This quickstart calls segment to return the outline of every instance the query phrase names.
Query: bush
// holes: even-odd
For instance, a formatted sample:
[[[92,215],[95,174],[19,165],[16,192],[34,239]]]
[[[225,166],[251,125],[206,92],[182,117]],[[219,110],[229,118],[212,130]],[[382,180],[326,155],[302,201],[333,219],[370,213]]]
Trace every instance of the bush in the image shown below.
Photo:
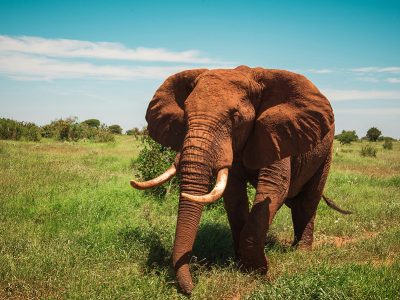
[[[135,127],[131,129],[126,131],[127,136],[128,135],[132,135],[132,136],[137,139],[140,138],[140,137],[148,134],[147,129],[147,127],[143,127],[141,130],[136,127]]]
[[[25,139],[29,141],[36,141],[34,142],[40,141],[42,136],[40,127],[33,123],[24,123],[23,121],[23,130],[22,135],[23,139]]]
[[[76,141],[80,140],[85,139],[91,140],[97,142],[111,142],[115,140],[113,135],[108,129],[106,125],[103,124],[98,127],[94,127],[89,125],[85,122],[79,123],[76,117],[72,117],[65,119],[60,119],[52,121],[51,123],[42,127],[42,133],[44,137],[53,138],[62,141]]]
[[[376,157],[377,151],[375,148],[369,145],[366,145],[361,148],[360,154],[365,157],[365,156],[372,157]]]
[[[110,125],[108,128],[111,133],[116,134],[122,134],[122,129],[119,125],[115,124],[114,125]]]
[[[367,132],[366,136],[370,142],[371,141],[376,142],[381,134],[381,131],[375,127],[371,127],[373,128],[370,128]]]
[[[35,141],[40,141],[41,137],[41,130],[36,124],[27,122],[21,122],[10,119],[0,118],[0,139],[19,140],[24,139],[22,140]]]
[[[383,147],[384,149],[391,150],[393,147],[393,143],[391,138],[385,138],[384,140]]]
[[[356,141],[358,140],[358,136],[356,134],[355,130],[351,131],[347,131],[343,130],[341,134],[335,136],[335,139],[339,140],[341,145],[346,144],[351,144],[351,142]]]
[[[134,163],[134,166],[138,173],[140,180],[149,180],[161,174],[168,168],[169,168],[174,161],[176,154],[174,151],[159,144],[152,139],[147,134],[142,136],[143,147]],[[167,183],[159,187],[147,190],[146,191],[159,198],[163,197],[171,191],[178,189],[179,183],[177,176],[176,176]]]
[[[100,127],[97,131],[96,136],[95,134],[94,140],[97,142],[113,142],[115,141],[115,137],[114,136],[104,124],[100,126]]]

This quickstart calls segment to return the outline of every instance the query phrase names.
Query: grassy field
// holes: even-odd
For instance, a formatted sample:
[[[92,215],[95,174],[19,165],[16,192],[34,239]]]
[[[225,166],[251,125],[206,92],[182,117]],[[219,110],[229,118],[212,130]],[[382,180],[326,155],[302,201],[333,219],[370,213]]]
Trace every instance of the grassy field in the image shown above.
[[[132,173],[132,164],[141,146],[129,136],[120,136],[114,144],[99,144],[86,142],[70,143],[43,141],[39,143],[0,141],[0,299],[185,299],[178,291],[170,265],[170,258],[174,235],[177,207],[176,195],[169,195],[165,200],[158,200],[128,186]],[[400,291],[400,143],[395,141],[393,150],[383,150],[380,143],[375,145],[378,150],[377,158],[361,157],[358,151],[365,142],[344,146],[335,143],[333,164],[325,193],[341,206],[354,212],[351,216],[340,215],[321,201],[316,221],[315,246],[312,252],[293,251],[289,246],[293,234],[289,209],[283,206],[271,229],[266,249],[271,263],[268,279],[241,273],[232,262],[232,242],[225,212],[221,203],[205,210],[195,246],[192,268],[196,285],[192,299],[399,299]]]

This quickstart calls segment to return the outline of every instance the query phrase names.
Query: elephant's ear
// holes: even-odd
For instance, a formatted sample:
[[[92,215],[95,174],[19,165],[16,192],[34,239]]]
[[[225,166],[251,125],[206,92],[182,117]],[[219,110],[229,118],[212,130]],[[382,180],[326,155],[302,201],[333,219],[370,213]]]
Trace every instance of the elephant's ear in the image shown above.
[[[169,77],[165,81],[156,92],[149,104],[146,115],[146,119],[148,123],[148,127],[149,135],[156,141],[166,147],[170,147],[176,151],[179,151],[182,144],[185,132],[185,123],[183,107],[186,99],[194,88],[196,78],[207,69],[196,69],[194,70],[189,70],[178,73]]]
[[[255,102],[256,110],[256,118],[253,131],[249,137],[243,154],[243,158],[245,166],[252,169],[259,169],[285,157],[298,155],[307,151],[320,142],[328,132],[334,129],[334,115],[329,102],[311,82],[301,75],[281,70],[269,70],[257,68],[252,70],[254,78],[261,86],[260,98]]]

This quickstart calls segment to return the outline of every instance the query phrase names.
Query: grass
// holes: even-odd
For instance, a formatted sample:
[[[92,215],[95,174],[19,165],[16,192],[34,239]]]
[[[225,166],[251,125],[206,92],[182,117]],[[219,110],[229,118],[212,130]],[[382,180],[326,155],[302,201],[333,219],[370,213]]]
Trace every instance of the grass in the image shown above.
[[[129,136],[120,136],[114,144],[100,144],[87,142],[65,143],[45,140],[39,143],[28,142],[0,141],[0,299],[185,299],[178,293],[173,273],[170,267],[170,258],[174,235],[177,207],[176,195],[169,195],[167,199],[159,200],[131,188],[128,183],[132,173],[131,162],[137,156],[140,145]],[[351,216],[340,215],[321,202],[316,220],[315,245],[312,252],[293,251],[289,246],[293,234],[290,213],[286,206],[282,208],[272,226],[266,248],[270,261],[270,269],[268,279],[240,272],[232,261],[233,254],[231,236],[223,206],[219,204],[205,210],[194,249],[192,271],[196,285],[192,299],[396,299],[400,293],[400,142],[394,142],[392,150],[384,150],[381,143],[373,144],[378,150],[376,158],[360,156],[362,142],[343,146],[335,143],[333,164],[325,193],[341,206],[354,212]]]

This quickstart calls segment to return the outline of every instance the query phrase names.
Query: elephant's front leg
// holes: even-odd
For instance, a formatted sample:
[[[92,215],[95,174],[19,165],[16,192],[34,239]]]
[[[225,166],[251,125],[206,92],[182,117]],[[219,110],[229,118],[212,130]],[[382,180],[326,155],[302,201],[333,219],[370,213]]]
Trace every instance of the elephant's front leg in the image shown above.
[[[267,271],[268,267],[268,262],[264,252],[264,248],[268,229],[276,213],[284,202],[288,192],[290,181],[290,157],[274,163],[259,171],[257,186],[256,197],[247,221],[241,233],[239,246],[241,254],[242,263],[246,270],[253,271],[257,271],[264,275]]]
[[[247,191],[247,184],[245,170],[239,163],[235,163],[229,172],[228,181],[223,197],[224,197],[224,203],[232,233],[234,248],[236,259],[240,260],[240,256],[239,245],[240,234],[248,218],[249,213],[249,209]]]

